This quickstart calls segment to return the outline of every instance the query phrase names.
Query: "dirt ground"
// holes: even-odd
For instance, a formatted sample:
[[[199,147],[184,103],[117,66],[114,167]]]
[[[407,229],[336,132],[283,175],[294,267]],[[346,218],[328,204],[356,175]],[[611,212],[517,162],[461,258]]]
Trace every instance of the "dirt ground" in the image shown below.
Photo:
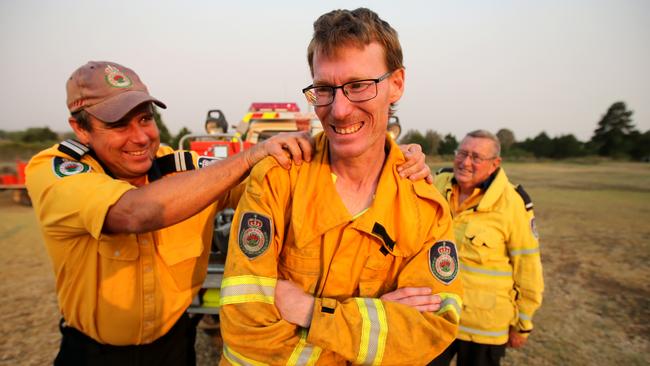
[[[650,214],[650,164],[607,163],[595,165],[546,163],[542,164],[506,164],[506,170],[513,181],[523,183],[533,199],[541,238],[546,289],[543,306],[535,317],[536,328],[525,348],[507,353],[504,365],[650,365]],[[10,191],[0,192],[0,325],[0,365],[50,365],[57,352],[60,336],[57,327],[59,318],[54,291],[54,281],[50,264],[31,208],[13,204]],[[219,357],[219,339],[214,334],[198,331],[197,347],[198,365],[216,365]]]

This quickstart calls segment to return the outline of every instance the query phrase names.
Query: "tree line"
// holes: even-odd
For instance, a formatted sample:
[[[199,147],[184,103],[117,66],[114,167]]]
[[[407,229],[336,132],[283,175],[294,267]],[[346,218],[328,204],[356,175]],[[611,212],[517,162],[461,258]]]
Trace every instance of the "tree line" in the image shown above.
[[[75,138],[75,134],[71,131],[60,133],[54,132],[48,127],[31,127],[24,130],[16,131],[10,131],[0,130],[0,142],[4,141],[16,145],[23,147],[46,147],[57,142],[70,138]],[[154,119],[159,130],[161,142],[170,146],[176,148],[181,137],[192,132],[184,126],[176,135],[171,134],[163,122],[162,117],[158,110],[154,106]]]
[[[629,110],[624,102],[619,101],[612,104],[597,124],[590,141],[581,142],[572,134],[550,137],[545,131],[532,138],[528,138],[523,141],[517,141],[512,130],[503,127],[496,134],[501,143],[503,156],[511,158],[523,158],[527,157],[561,159],[593,155],[597,155],[619,159],[628,159],[642,161],[650,161],[650,130],[641,133],[634,126],[632,118],[633,111]],[[30,153],[34,153],[47,146],[67,138],[75,138],[72,132],[58,134],[47,127],[33,127],[22,131],[8,131],[0,130],[0,142],[5,141],[22,148],[31,148]],[[419,143],[426,155],[452,155],[460,142],[451,134],[441,135],[433,130],[428,130],[423,134],[417,130],[408,130],[400,140],[400,143]],[[159,129],[161,142],[176,148],[181,137],[192,132],[184,126],[177,135],[172,135],[166,127],[158,110],[154,108],[154,118]],[[0,152],[10,151],[0,144]]]
[[[500,141],[502,150],[502,156],[512,158],[530,157],[560,159],[596,155],[618,159],[628,159],[640,161],[650,161],[650,130],[643,132],[638,131],[634,126],[632,119],[633,111],[629,110],[624,102],[619,101],[612,104],[597,124],[590,140],[585,142],[580,141],[572,134],[550,137],[545,131],[532,138],[528,138],[523,141],[517,141],[512,130],[505,128],[500,129],[496,134]],[[419,143],[427,155],[452,155],[459,143],[455,136],[448,134],[443,136],[432,130],[428,130],[423,134],[416,130],[408,130],[400,140],[400,143]]]

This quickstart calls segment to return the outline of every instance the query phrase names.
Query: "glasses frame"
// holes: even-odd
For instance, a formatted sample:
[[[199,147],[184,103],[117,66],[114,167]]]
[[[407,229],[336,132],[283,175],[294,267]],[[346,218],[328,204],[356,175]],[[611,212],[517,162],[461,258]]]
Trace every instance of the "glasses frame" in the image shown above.
[[[355,103],[367,101],[373,99],[378,95],[378,91],[377,84],[386,79],[395,71],[389,71],[377,78],[373,79],[364,79],[351,81],[337,86],[321,85],[315,86],[312,84],[302,89],[302,92],[305,96],[309,104],[315,107],[322,107],[327,106],[333,103],[335,99],[337,93],[336,92],[337,89],[341,89],[346,98],[351,102]],[[351,84],[363,82],[367,82],[372,81],[375,91],[374,96],[366,99],[358,100],[351,100],[346,91],[345,87]],[[324,104],[314,104],[310,99],[307,94],[307,93],[316,88],[329,88],[331,91],[331,99],[328,103]]]
[[[477,165],[479,165],[486,161],[488,161],[493,160],[497,158],[497,156],[486,158],[482,157],[475,153],[470,153],[464,150],[457,149],[455,150],[454,151],[454,159],[460,159],[460,161],[464,161],[467,157],[469,157],[471,162]]]

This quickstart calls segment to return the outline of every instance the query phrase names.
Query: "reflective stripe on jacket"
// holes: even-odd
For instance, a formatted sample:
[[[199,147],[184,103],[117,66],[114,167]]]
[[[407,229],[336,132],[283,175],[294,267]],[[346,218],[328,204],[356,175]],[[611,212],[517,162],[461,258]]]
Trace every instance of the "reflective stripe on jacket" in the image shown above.
[[[458,339],[484,344],[503,344],[507,342],[509,330],[511,326],[520,332],[527,333],[533,329],[532,317],[542,302],[543,282],[539,243],[536,234],[532,206],[528,211],[521,196],[509,182],[504,170],[500,168],[493,180],[469,205],[473,206],[458,212],[452,212],[455,237],[459,250],[461,275],[465,290],[464,300]],[[435,178],[435,186],[446,198],[452,207],[456,207],[458,189],[453,180],[453,173],[439,173]]]
[[[371,208],[355,218],[350,215],[336,192],[328,162],[327,143],[324,135],[319,135],[313,161],[284,170],[272,159],[266,159],[254,168],[234,218],[222,292],[221,322],[224,345],[222,364],[245,365],[290,365],[401,364],[408,365],[425,364],[445,349],[456,336],[461,306],[461,282],[459,278],[445,284],[432,275],[428,250],[439,240],[452,240],[452,227],[447,205],[437,191],[423,181],[414,183],[399,177],[395,167],[405,159],[392,140]],[[310,328],[304,329],[284,321],[273,303],[276,278],[290,279],[316,298]],[[443,303],[439,311],[422,313],[411,307],[378,299],[381,295],[405,286],[426,286],[442,296]],[[272,225],[271,243],[259,241],[271,229],[264,229],[251,239],[257,245],[254,250],[240,239],[249,238],[242,230],[242,219],[248,212],[270,218]],[[261,221],[250,225],[259,228]]]

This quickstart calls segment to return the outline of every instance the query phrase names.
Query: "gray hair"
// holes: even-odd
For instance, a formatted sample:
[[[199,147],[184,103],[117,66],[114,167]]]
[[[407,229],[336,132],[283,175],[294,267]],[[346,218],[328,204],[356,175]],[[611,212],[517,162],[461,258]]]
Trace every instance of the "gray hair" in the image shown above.
[[[465,138],[469,137],[476,138],[484,138],[489,140],[493,142],[495,153],[495,157],[500,157],[501,148],[500,141],[497,136],[486,130],[478,129],[480,130],[475,130],[468,133]]]

